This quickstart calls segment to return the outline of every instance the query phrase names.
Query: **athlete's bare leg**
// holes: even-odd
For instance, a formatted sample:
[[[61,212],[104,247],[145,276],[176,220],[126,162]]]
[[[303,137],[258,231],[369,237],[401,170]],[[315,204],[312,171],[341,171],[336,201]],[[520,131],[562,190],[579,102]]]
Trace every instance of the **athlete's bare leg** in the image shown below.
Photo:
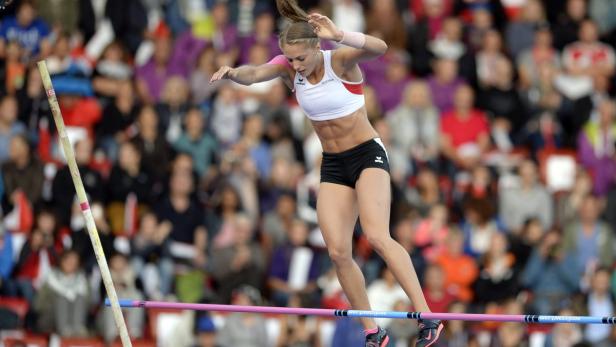
[[[319,190],[317,202],[317,211],[319,224],[328,249],[328,253],[334,264],[338,278],[347,297],[354,309],[361,310],[371,310],[366,291],[365,279],[359,267],[352,257],[352,239],[354,227],[358,216],[358,212],[356,192],[347,186],[329,183],[321,183]],[[361,322],[365,329],[372,329],[376,327],[375,321],[370,318],[362,318]]]
[[[385,170],[378,168],[368,168],[363,170],[356,184],[356,191],[358,198],[360,221],[362,229],[373,248],[385,261],[399,283],[410,299],[416,311],[430,312],[416,273],[408,253],[396,240],[392,239],[389,230],[390,208],[391,200],[390,177]]]

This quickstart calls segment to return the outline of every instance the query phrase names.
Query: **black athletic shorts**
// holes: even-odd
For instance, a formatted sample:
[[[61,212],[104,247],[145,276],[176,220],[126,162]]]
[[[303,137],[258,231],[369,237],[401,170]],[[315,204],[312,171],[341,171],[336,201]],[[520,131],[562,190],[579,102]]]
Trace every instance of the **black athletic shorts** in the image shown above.
[[[357,181],[362,171],[367,168],[380,168],[388,172],[390,171],[387,154],[384,146],[380,138],[374,138],[345,151],[337,153],[329,153],[323,152],[323,158],[320,172],[321,176],[320,181],[344,185],[354,188]]]

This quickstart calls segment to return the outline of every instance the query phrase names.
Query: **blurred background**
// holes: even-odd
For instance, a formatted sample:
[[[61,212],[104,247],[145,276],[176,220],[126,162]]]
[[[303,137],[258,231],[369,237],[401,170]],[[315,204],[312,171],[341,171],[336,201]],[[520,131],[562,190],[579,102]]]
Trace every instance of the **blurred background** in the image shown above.
[[[243,87],[227,81],[209,85],[209,78],[221,65],[262,64],[280,53],[276,36],[283,23],[272,0],[17,0],[1,12],[0,25],[0,339],[5,346],[120,346],[110,310],[102,306],[105,293],[69,173],[57,142],[57,134],[35,62],[46,58],[118,294],[122,298],[253,305],[348,308],[318,229],[315,207],[319,178],[321,145],[290,91],[278,80]],[[449,312],[611,316],[615,314],[616,147],[615,88],[616,0],[314,0],[298,2],[304,9],[326,14],[343,30],[361,31],[383,38],[390,47],[386,55],[363,64],[367,113],[389,150],[393,192],[391,233],[410,253],[433,312]],[[295,316],[285,317],[135,309],[124,313],[135,346],[303,347],[364,345],[358,322]],[[609,326],[501,324],[449,322],[437,346],[615,346],[616,331]],[[356,226],[354,254],[364,273],[373,310],[410,310],[414,308]],[[380,320],[390,331],[394,347],[411,346],[417,330],[415,321]],[[323,50],[336,48],[333,42],[322,42]]]

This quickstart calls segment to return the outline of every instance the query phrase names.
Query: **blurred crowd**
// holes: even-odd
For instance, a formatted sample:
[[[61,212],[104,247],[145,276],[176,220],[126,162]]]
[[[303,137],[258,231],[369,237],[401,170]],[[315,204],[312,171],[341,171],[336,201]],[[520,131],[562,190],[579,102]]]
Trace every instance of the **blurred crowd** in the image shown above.
[[[22,298],[29,308],[24,318],[0,307],[0,328],[65,337],[97,337],[109,343],[118,338],[111,311],[102,305],[105,294],[96,260],[35,62],[46,60],[119,298],[250,305],[350,308],[334,272],[317,225],[315,203],[318,191],[321,145],[290,91],[278,79],[246,87],[225,81],[209,84],[210,77],[221,65],[262,64],[280,53],[276,34],[284,24],[271,0],[18,0],[1,12],[0,27],[0,298]],[[393,192],[391,234],[409,251],[433,312],[616,316],[616,114],[615,93],[616,0],[307,0],[298,2],[304,9],[327,15],[342,29],[380,36],[390,45],[386,55],[362,64],[367,114],[388,148]],[[360,346],[364,341],[356,321],[297,316],[263,318],[246,314],[213,315],[194,312],[180,325],[189,337],[181,346],[259,347]],[[505,324],[448,322],[437,346],[615,346],[616,330],[609,326]],[[365,275],[372,309],[410,311],[414,307],[356,226],[354,253]],[[130,336],[139,339],[157,339],[151,316],[142,310],[124,310]],[[390,331],[395,347],[410,346],[417,331],[414,321],[379,320]],[[335,49],[336,43],[322,41],[322,49]]]

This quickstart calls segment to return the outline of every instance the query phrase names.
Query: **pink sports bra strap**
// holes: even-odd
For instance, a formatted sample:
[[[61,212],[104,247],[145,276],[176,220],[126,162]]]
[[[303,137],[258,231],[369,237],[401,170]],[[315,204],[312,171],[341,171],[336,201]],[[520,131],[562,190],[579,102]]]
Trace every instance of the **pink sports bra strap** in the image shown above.
[[[287,59],[284,55],[277,55],[266,64],[281,65],[288,67],[291,67]]]

